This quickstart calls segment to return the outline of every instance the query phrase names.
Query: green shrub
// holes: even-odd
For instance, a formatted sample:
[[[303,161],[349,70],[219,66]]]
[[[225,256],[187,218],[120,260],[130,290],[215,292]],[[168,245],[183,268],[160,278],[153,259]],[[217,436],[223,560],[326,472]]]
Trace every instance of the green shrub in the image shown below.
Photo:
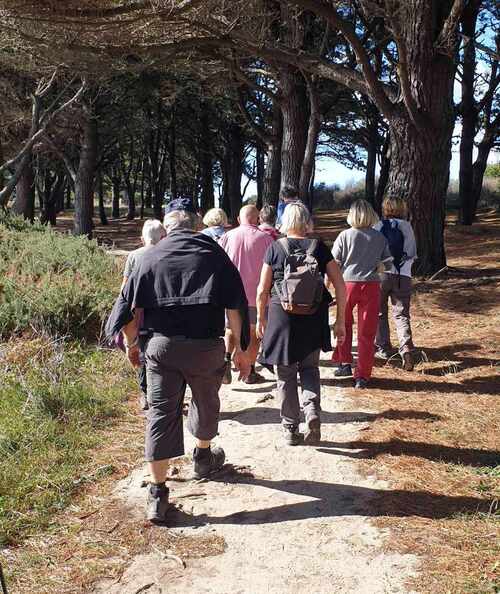
[[[14,217],[0,222],[0,338],[30,330],[77,338],[95,339],[99,334],[103,320],[109,312],[117,293],[121,275],[116,263],[96,242],[85,238],[59,234],[49,228],[33,225]]]
[[[101,350],[89,350],[77,345],[45,338],[7,343],[0,358],[0,498],[0,546],[13,543],[48,526],[54,513],[66,505],[80,484],[89,480],[97,480],[100,476],[84,476],[81,466],[90,459],[92,450],[102,446],[103,432],[112,422],[112,418],[124,412],[124,403],[133,386],[133,374],[120,353]]]

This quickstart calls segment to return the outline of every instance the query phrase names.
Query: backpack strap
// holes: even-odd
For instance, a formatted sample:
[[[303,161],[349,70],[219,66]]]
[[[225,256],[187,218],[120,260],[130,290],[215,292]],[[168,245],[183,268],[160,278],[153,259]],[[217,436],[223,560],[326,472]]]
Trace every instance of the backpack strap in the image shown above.
[[[306,254],[309,256],[313,256],[315,251],[317,248],[319,242],[318,239],[312,239],[310,244],[306,251]]]
[[[288,258],[290,255],[290,248],[287,236],[279,239],[277,241],[282,248],[285,253],[285,254]]]

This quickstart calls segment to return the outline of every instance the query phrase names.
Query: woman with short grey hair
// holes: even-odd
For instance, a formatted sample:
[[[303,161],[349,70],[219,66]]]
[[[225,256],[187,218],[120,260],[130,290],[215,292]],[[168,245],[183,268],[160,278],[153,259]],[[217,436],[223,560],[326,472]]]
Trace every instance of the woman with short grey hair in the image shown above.
[[[344,314],[345,304],[345,287],[340,270],[326,245],[320,240],[307,237],[312,228],[312,219],[306,207],[298,202],[286,206],[283,216],[281,229],[286,235],[286,239],[280,239],[270,245],[265,255],[257,296],[257,336],[262,338],[260,362],[266,366],[276,366],[278,394],[281,402],[281,415],[284,438],[287,445],[297,445],[303,441],[310,444],[318,443],[321,439],[320,418],[320,378],[319,363],[320,351],[332,351],[329,321],[329,308],[332,298],[323,283],[317,309],[303,315],[286,310],[281,300],[282,295],[281,284],[285,277],[285,267],[291,254],[309,256],[317,263],[317,274],[326,275],[335,288],[337,311],[334,332],[340,342],[345,336]],[[299,432],[301,403],[305,418],[305,434]],[[301,383],[301,400],[298,393],[298,375]],[[265,314],[269,296],[270,300],[267,321]]]

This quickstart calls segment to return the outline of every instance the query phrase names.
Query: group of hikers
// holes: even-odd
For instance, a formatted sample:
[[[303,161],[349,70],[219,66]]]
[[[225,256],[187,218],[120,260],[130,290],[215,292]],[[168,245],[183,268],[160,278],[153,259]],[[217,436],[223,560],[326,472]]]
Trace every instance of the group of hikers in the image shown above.
[[[389,299],[396,326],[403,369],[413,370],[413,347],[410,320],[411,270],[416,254],[415,239],[403,199],[389,197],[383,200],[381,221],[368,201],[358,200],[352,204],[347,219],[350,229],[340,232],[331,249],[314,234],[312,215],[292,187],[284,187],[277,208],[266,205],[259,211],[252,203],[241,208],[236,228],[228,229],[228,218],[221,208],[210,209],[202,219],[189,198],[174,199],[166,205],[164,221],[146,220],[142,233],[143,246],[129,254],[125,267],[122,288],[107,324],[107,333],[121,343],[131,364],[137,368],[146,418],[145,455],[151,474],[147,505],[147,519],[157,523],[165,522],[169,496],[166,475],[170,459],[184,454],[183,409],[186,386],[190,387],[192,396],[187,415],[187,426],[196,441],[193,457],[195,478],[205,478],[222,467],[226,459],[222,448],[210,446],[218,431],[220,385],[232,383],[232,366],[247,385],[267,381],[256,369],[257,362],[275,373],[284,440],[287,445],[316,444],[321,441],[320,352],[333,351],[329,315],[331,304],[335,304],[334,335],[337,341],[332,358],[338,365],[334,375],[340,378],[353,377],[355,389],[367,388],[376,356],[386,359],[394,356],[390,337],[388,311]],[[357,308],[357,364],[352,369],[353,309]],[[301,409],[306,423],[300,432]]]

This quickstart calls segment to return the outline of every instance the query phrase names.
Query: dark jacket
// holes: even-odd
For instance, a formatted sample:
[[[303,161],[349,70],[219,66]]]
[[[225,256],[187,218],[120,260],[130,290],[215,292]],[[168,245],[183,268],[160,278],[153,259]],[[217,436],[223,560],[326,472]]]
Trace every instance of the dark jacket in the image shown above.
[[[204,305],[208,304],[225,309],[239,309],[243,319],[241,346],[245,350],[249,343],[249,331],[248,306],[242,281],[238,271],[222,248],[206,235],[189,230],[179,229],[173,231],[145,254],[139,266],[128,280],[114,306],[105,328],[106,335],[112,339],[128,323],[132,320],[134,308],[153,309],[192,305]]]

